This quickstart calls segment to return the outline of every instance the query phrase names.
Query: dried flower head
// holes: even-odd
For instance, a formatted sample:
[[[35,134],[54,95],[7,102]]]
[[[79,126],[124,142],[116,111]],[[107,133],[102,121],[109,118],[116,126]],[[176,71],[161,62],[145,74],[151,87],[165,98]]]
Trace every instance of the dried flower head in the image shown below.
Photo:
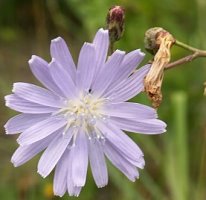
[[[161,89],[164,73],[164,67],[169,63],[171,55],[170,53],[170,49],[174,43],[175,41],[174,37],[168,32],[161,28],[157,27],[150,29],[146,32],[145,37],[145,48],[151,52],[155,55],[150,70],[146,76],[144,82],[145,90],[152,102],[152,104],[154,108],[158,108],[162,101],[162,96]]]

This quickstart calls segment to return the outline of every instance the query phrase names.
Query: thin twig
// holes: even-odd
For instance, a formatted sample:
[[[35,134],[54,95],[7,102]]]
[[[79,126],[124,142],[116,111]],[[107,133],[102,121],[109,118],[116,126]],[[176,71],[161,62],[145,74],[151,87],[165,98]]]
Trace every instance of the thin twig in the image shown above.
[[[189,55],[175,61],[170,63],[165,66],[165,70],[173,68],[182,64],[184,64],[192,61],[197,58],[202,57],[206,57],[206,51],[195,48],[181,42],[177,40],[175,41],[175,45],[176,45],[185,49],[189,51],[193,52],[193,54]]]
[[[182,64],[186,64],[186,63],[190,62],[199,57],[206,57],[206,55],[204,56],[200,56],[196,51],[195,53],[184,57],[168,64],[165,66],[165,70],[167,70],[175,67]]]

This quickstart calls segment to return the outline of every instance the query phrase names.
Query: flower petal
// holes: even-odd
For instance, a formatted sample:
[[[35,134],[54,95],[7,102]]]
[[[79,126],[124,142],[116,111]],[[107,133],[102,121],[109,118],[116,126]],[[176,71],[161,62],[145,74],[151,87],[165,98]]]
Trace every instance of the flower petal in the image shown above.
[[[102,95],[107,88],[112,82],[113,81],[113,77],[115,77],[115,75],[119,69],[119,67],[121,64],[124,57],[125,53],[124,51],[116,50],[109,58],[108,60],[102,68],[98,75],[93,84],[92,90],[93,90],[96,95],[96,92],[99,96]]]
[[[94,140],[89,140],[89,157],[91,169],[96,185],[100,188],[103,187],[108,184],[108,175],[107,168],[104,155],[102,148],[102,144],[98,141]]]
[[[4,127],[5,127],[6,133],[7,134],[14,134],[19,133],[24,131],[28,128],[41,121],[46,119],[51,115],[49,114],[20,114],[18,115],[17,115],[8,120]]]
[[[88,163],[88,147],[86,135],[82,130],[80,130],[77,135],[75,145],[73,148],[73,155],[74,153],[72,164],[72,181],[73,179],[74,186],[80,187],[85,185],[87,171]]]
[[[62,197],[65,193],[67,189],[67,182],[68,166],[68,152],[66,149],[65,151],[61,158],[57,164],[55,170],[54,178],[53,189],[55,195]]]
[[[82,187],[72,186],[70,186],[68,190],[68,191],[71,197],[72,196],[78,197],[81,191]]]
[[[67,179],[67,186],[68,192],[70,196],[79,196],[80,192],[82,187],[79,187],[75,186],[73,180],[72,175],[72,171],[73,157],[75,156],[74,152],[75,154],[74,148],[70,148],[72,149],[68,152],[68,156],[67,161],[68,159],[67,166],[68,170]]]
[[[148,106],[141,104],[129,102],[123,102],[119,103],[109,103],[106,105],[104,107],[101,112],[103,114],[110,116],[125,118],[138,119],[142,120],[143,119],[152,119],[157,118],[157,115],[156,110]]]
[[[55,94],[45,89],[35,85],[27,83],[23,83],[19,82],[18,83],[14,83],[12,92],[19,96],[19,97],[35,103],[47,106],[55,107],[59,108],[62,107],[63,103],[62,99],[60,99],[60,97],[55,95]]]
[[[158,119],[141,119],[143,120],[136,119],[138,120],[132,119],[126,119],[118,117],[110,117],[111,123],[113,123],[121,129],[125,130],[126,131],[137,133],[150,134],[160,134],[165,132],[166,130],[166,124],[162,121]]]
[[[101,123],[103,122],[99,122],[98,121],[97,126],[104,135],[105,139],[109,141],[123,154],[133,160],[139,162],[139,158],[143,156],[143,153],[139,147],[123,132],[116,126],[112,124],[112,121],[105,124]]]
[[[6,104],[6,106],[10,108],[19,112],[34,114],[52,113],[53,112],[57,111],[58,109],[53,107],[45,106],[31,102],[30,102],[27,100],[21,98],[14,94],[9,95],[5,96]]]
[[[125,55],[124,59],[121,65],[119,68],[118,72],[116,73],[112,83],[109,88],[110,89],[114,87],[119,83],[125,79],[129,77],[129,75],[133,72],[143,59],[145,55],[145,54],[138,49],[137,49]]]
[[[96,74],[95,72],[96,76],[98,74],[100,70],[103,66],[106,60],[107,56],[107,54],[109,46],[109,35],[108,30],[105,30],[101,28],[102,29],[99,29],[94,38],[93,43],[95,47],[96,53],[96,58],[99,58],[97,59],[96,68]]]
[[[46,61],[41,58],[37,56],[33,55],[29,61],[30,68],[35,77],[47,88],[52,91],[60,95],[61,97],[62,93],[61,91],[54,82],[51,76],[49,71],[48,64]]]
[[[70,76],[65,70],[64,68],[59,65],[55,59],[52,59],[51,63],[49,65],[50,72],[53,79],[61,91],[64,95],[65,97],[70,98],[75,98],[77,93],[76,88],[73,81],[72,80]]]
[[[131,164],[114,149],[110,143],[106,141],[104,147],[104,152],[108,158],[113,164],[115,166],[132,181],[134,182],[136,178],[140,177],[139,176],[139,173],[137,169],[134,165]]]
[[[28,145],[40,140],[46,137],[54,132],[59,129],[66,125],[66,120],[59,117],[54,116],[47,119],[38,123],[27,129],[21,134],[17,140],[17,142],[21,145]]]
[[[51,135],[41,140],[30,145],[23,146],[19,146],[13,155],[11,159],[11,161],[15,167],[17,167],[24,164],[25,163],[29,160],[33,158],[35,156],[40,152],[46,148],[53,139],[54,138],[54,134]]]
[[[38,173],[44,178],[49,175],[56,165],[68,146],[70,141],[72,137],[72,134],[70,130],[69,129],[65,136],[64,136],[60,130],[57,135],[49,145],[47,149],[44,152],[39,161],[38,166]]]
[[[151,65],[145,65],[139,69],[133,74],[128,78],[124,80],[118,84],[114,87],[109,89],[104,96],[108,98],[108,97],[113,100],[111,101],[117,102],[126,101],[132,98],[138,94],[140,92],[144,90],[144,78],[148,72],[150,68]]]
[[[75,65],[69,50],[66,43],[63,38],[59,37],[57,38],[52,40],[51,43],[50,49],[51,55],[51,57],[58,61],[63,68],[66,70],[75,84],[76,69]]]
[[[88,43],[84,43],[83,47],[82,47],[79,55],[77,71],[77,84],[81,90],[82,89],[88,91],[90,88],[93,78],[95,71],[96,65],[96,61],[95,48],[93,44]]]

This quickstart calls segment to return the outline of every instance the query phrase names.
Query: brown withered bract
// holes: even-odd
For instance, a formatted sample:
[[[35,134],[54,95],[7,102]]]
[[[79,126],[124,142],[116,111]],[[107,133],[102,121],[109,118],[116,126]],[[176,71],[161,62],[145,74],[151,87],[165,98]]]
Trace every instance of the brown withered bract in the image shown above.
[[[164,67],[169,63],[171,55],[170,53],[170,49],[175,42],[175,39],[170,33],[163,29],[158,27],[154,27],[156,28],[149,29],[145,34],[145,47],[148,51],[154,55],[155,55],[151,65],[151,69],[150,70],[145,78],[144,83],[145,91],[152,102],[152,106],[155,108],[158,108],[162,101],[162,94],[161,89],[164,73]]]

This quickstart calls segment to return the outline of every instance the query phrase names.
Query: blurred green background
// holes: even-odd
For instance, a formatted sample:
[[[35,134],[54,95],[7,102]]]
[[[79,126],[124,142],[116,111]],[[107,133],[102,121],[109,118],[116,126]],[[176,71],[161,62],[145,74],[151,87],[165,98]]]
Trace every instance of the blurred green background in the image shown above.
[[[37,164],[39,157],[33,159],[22,167],[14,168],[10,162],[11,155],[17,147],[16,136],[5,136],[3,126],[8,119],[16,113],[4,106],[4,101],[3,97],[11,92],[12,83],[19,81],[39,84],[31,74],[27,62],[33,53],[50,61],[49,50],[50,40],[61,35],[68,43],[75,60],[84,41],[91,41],[97,29],[105,25],[105,19],[108,9],[115,4],[122,5],[126,11],[126,23],[124,37],[115,47],[128,51],[138,48],[144,49],[143,39],[145,30],[155,26],[161,26],[169,31],[181,41],[199,48],[206,49],[206,0],[164,0],[160,1],[148,0],[122,0],[116,1],[110,0],[11,0],[0,0],[0,128],[1,132],[0,139],[0,200],[52,200],[61,198],[52,196],[52,184],[53,174],[43,180],[36,172]],[[163,90],[164,100],[158,111],[160,116],[168,125],[168,130],[164,135],[150,136],[128,133],[139,145],[145,153],[146,167],[141,172],[140,179],[133,183],[128,180],[115,168],[109,165],[110,180],[108,186],[102,189],[97,189],[89,171],[87,182],[80,195],[79,200],[102,200],[106,199],[135,200],[206,200],[206,110],[205,97],[203,97],[203,83],[206,79],[206,57],[180,67],[166,71],[164,79]],[[189,53],[175,46],[172,51],[172,59],[176,59]],[[143,94],[134,99],[140,102],[149,104],[145,94]],[[152,57],[148,54],[143,62],[145,63]],[[65,195],[62,199],[76,199]]]

